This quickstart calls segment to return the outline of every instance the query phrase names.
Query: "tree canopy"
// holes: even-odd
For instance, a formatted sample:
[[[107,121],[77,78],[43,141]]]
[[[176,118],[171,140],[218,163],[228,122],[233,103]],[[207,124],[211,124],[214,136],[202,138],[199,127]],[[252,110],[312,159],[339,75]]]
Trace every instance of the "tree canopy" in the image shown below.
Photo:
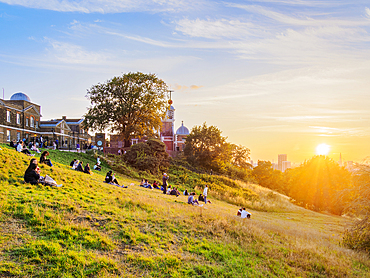
[[[125,140],[126,147],[129,143],[131,138],[147,136],[151,136],[161,127],[161,119],[163,118],[167,105],[167,96],[168,88],[165,82],[161,79],[157,78],[155,74],[145,74],[140,72],[123,74],[121,77],[114,77],[105,83],[92,86],[87,92],[86,98],[90,99],[91,105],[85,115],[85,127],[93,130],[97,130],[101,131],[105,129],[121,134]]]
[[[252,166],[248,163],[250,150],[242,145],[237,145],[226,142],[227,137],[222,136],[221,130],[215,126],[207,126],[205,122],[202,126],[194,126],[186,139],[184,153],[189,163],[195,166],[200,166],[207,169],[213,169],[225,173],[230,172],[230,167],[236,170],[240,168],[246,169]],[[235,171],[232,171],[235,175]]]
[[[193,127],[190,133],[186,139],[184,153],[190,163],[194,165],[198,165],[206,168],[210,168],[214,167],[218,168],[219,162],[228,155],[228,150],[226,140],[226,138],[221,135],[221,130],[214,126],[207,126],[205,122],[202,126],[197,126]]]
[[[352,187],[351,176],[350,172],[331,159],[326,156],[316,156],[306,162],[299,167],[290,170],[288,183],[289,191],[289,196],[295,199],[297,203],[301,204],[309,208],[316,210],[323,210],[340,215],[344,210],[350,199],[350,195],[343,195],[342,191]]]
[[[155,173],[166,171],[169,166],[169,156],[166,150],[165,144],[157,139],[149,139],[148,141],[132,145],[125,155],[125,159],[129,164],[138,169],[144,171],[149,171]]]

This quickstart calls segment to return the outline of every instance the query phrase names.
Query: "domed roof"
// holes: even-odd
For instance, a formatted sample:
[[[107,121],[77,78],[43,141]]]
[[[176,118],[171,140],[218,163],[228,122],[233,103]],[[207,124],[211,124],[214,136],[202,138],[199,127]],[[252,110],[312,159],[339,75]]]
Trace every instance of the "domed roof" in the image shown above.
[[[31,102],[30,98],[25,94],[21,92],[20,92],[13,94],[10,99],[11,100],[22,100],[26,101]]]
[[[182,124],[178,129],[177,128],[176,135],[188,135],[190,134],[188,128],[187,128],[183,125],[183,121]]]

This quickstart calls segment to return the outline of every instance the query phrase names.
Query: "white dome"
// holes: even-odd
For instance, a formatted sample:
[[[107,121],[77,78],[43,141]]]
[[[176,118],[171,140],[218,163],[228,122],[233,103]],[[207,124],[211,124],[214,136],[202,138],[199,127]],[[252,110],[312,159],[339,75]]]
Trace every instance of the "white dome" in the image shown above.
[[[21,92],[20,92],[13,94],[10,99],[11,100],[22,100],[26,101],[31,102],[30,98],[25,94]]]
[[[188,135],[190,134],[188,128],[187,128],[183,125],[183,121],[182,124],[178,129],[177,128],[176,135]]]

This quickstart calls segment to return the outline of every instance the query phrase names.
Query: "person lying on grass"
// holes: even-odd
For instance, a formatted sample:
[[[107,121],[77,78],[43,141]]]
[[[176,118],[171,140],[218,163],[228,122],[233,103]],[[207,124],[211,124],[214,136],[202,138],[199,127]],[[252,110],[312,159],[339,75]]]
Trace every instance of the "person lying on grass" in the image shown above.
[[[193,191],[192,194],[191,192],[188,198],[188,204],[192,204],[192,205],[196,204],[199,205],[199,204],[198,200],[194,198],[195,194]]]
[[[39,183],[48,186],[62,187],[62,184],[57,184],[53,179],[46,175],[45,177],[40,176],[40,169],[37,164],[37,160],[35,158],[31,159],[30,164],[26,170],[24,176],[24,180],[27,184],[28,183],[35,185]]]
[[[43,163],[51,167],[53,166],[53,163],[52,165],[51,160],[46,157],[50,154],[49,153],[48,151],[44,151],[41,155],[40,160],[40,164]]]

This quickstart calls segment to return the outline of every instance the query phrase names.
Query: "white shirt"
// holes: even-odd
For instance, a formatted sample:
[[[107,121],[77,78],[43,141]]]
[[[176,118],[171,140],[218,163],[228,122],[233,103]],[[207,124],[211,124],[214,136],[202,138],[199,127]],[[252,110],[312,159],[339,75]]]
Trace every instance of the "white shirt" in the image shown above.
[[[242,210],[241,214],[241,218],[247,218],[248,215],[252,215],[250,213],[245,210]]]
[[[17,151],[20,152],[21,152],[23,148],[22,144],[18,144],[17,147]]]
[[[208,187],[205,187],[203,193],[203,194],[206,198],[207,195]]]

